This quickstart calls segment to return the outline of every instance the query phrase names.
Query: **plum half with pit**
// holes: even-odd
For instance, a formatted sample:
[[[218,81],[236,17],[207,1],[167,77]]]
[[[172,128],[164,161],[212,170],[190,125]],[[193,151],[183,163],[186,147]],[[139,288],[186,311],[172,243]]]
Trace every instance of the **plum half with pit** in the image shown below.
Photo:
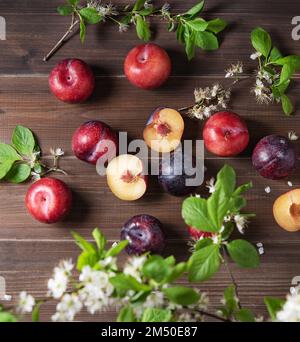
[[[187,166],[191,165],[195,160],[195,159],[191,157],[184,158],[183,154],[180,155],[181,152],[176,151],[168,157],[161,157],[159,164],[159,172],[158,179],[159,183],[166,192],[174,196],[184,196],[192,193],[198,186],[194,186],[188,185],[188,180],[195,179],[195,174],[192,173],[192,169]],[[191,174],[188,174],[187,170],[191,169]],[[188,163],[185,168],[184,162]]]
[[[290,175],[294,170],[296,166],[297,156],[296,151],[293,145],[286,137],[277,135],[270,135],[261,139],[258,143],[254,149],[252,156],[252,162],[255,169],[259,172],[261,176],[271,179],[276,180],[284,178]]]
[[[161,254],[165,246],[165,234],[164,234],[161,222],[156,218],[150,215],[143,214],[141,215],[137,215],[133,217],[125,223],[121,231],[121,240],[128,240],[129,242],[126,248],[126,252],[130,255],[140,255],[148,252]]]

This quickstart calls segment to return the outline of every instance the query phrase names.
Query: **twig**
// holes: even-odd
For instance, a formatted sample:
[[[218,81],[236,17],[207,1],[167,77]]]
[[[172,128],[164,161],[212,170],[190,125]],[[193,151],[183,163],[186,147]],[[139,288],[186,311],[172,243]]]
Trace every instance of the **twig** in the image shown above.
[[[49,52],[43,59],[44,62],[48,61],[51,57],[66,41],[68,37],[71,33],[73,33],[74,28],[78,25],[80,21],[77,18],[76,21],[73,13],[72,18],[71,24],[70,26],[63,36],[61,38],[54,46]]]
[[[218,320],[224,322],[234,322],[232,321],[228,318],[223,317],[216,314],[211,313],[204,310],[196,309],[190,309],[190,311],[194,311],[202,315]]]
[[[223,245],[222,249],[223,247],[224,256],[223,261],[224,259],[224,264],[230,276],[232,282],[235,288],[236,295],[238,299],[238,306],[240,310],[242,307],[240,303],[240,299],[238,291],[238,286],[233,274],[229,266],[227,254],[225,247]]]

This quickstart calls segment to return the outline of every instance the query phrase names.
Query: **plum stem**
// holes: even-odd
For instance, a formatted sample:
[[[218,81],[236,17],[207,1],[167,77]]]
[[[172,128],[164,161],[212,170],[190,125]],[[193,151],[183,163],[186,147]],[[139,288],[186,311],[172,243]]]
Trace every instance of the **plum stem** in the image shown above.
[[[49,60],[56,51],[60,49],[60,48],[67,40],[67,39],[71,33],[73,33],[74,28],[79,24],[79,19],[75,20],[75,17],[73,13],[71,23],[68,29],[65,33],[53,47],[44,57],[43,60],[45,62]]]

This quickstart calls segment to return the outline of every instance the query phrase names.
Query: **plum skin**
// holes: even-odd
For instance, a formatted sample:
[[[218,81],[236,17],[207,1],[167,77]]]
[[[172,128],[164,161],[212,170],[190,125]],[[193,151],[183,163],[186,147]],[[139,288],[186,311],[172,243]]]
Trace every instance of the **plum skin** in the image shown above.
[[[290,175],[294,170],[296,166],[297,156],[296,151],[293,145],[286,137],[277,135],[270,135],[261,139],[255,147],[252,156],[252,162],[255,169],[259,172],[261,176],[271,179],[276,180],[284,178]]]
[[[167,158],[166,159],[162,158],[159,163],[159,170],[158,181],[159,183],[165,191],[174,196],[184,196],[190,194],[198,187],[194,186],[186,186],[186,179],[194,177],[184,174],[184,159],[182,156],[182,163],[178,163],[178,159],[174,157],[176,152],[171,154],[170,159],[170,164]]]
[[[121,240],[128,240],[129,242],[126,248],[126,252],[130,255],[140,255],[149,252],[161,254],[165,247],[165,235],[162,226],[161,222],[156,218],[150,215],[145,214],[141,214],[133,217],[125,223],[121,231]]]

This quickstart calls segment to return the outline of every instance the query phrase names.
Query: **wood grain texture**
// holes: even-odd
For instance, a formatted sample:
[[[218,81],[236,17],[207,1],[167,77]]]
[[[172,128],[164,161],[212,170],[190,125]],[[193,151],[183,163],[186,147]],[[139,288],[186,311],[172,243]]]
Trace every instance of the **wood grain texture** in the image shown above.
[[[219,16],[231,22],[229,28],[222,35],[222,44],[220,50],[210,53],[198,52],[194,62],[187,63],[182,47],[176,42],[174,34],[167,33],[163,23],[154,20],[155,41],[169,51],[173,61],[173,73],[167,84],[158,90],[149,92],[133,88],[124,77],[122,70],[124,57],[129,49],[138,43],[134,31],[121,35],[113,25],[90,27],[85,45],[81,46],[78,37],[74,37],[49,63],[42,63],[42,57],[68,25],[68,19],[56,15],[55,9],[62,1],[14,0],[0,0],[0,14],[7,19],[7,41],[0,41],[0,141],[9,142],[12,130],[17,123],[30,127],[40,141],[46,162],[49,162],[49,147],[62,147],[66,153],[61,165],[70,175],[62,178],[70,185],[74,194],[74,208],[72,213],[64,222],[50,226],[37,223],[27,214],[24,204],[24,197],[29,184],[17,185],[0,183],[0,275],[5,277],[7,282],[7,292],[15,297],[23,289],[37,296],[45,294],[47,281],[55,265],[61,258],[76,257],[78,251],[70,236],[70,230],[75,230],[88,238],[93,228],[99,226],[111,242],[119,239],[120,229],[125,221],[135,214],[147,213],[158,217],[164,224],[168,239],[166,254],[174,253],[179,261],[188,257],[188,236],[180,212],[182,199],[172,197],[162,191],[156,181],[155,177],[151,178],[149,189],[145,197],[135,203],[121,202],[112,195],[106,184],[106,180],[97,175],[94,168],[79,161],[71,154],[70,141],[75,129],[84,121],[91,119],[103,120],[117,130],[127,132],[130,139],[141,138],[145,121],[154,108],[163,105],[177,108],[193,103],[193,88],[200,86],[206,86],[216,82],[228,85],[230,81],[223,79],[224,70],[229,64],[238,60],[243,61],[249,74],[256,64],[248,58],[252,51],[249,36],[252,28],[259,25],[269,30],[277,44],[284,53],[300,53],[300,43],[291,39],[291,18],[299,12],[298,0],[287,0],[283,8],[282,1],[250,1],[234,0],[230,1],[208,0],[205,14],[207,18]],[[242,270],[231,264],[232,269],[240,288],[241,303],[264,315],[263,297],[267,295],[282,296],[288,292],[292,277],[299,274],[300,234],[288,234],[277,227],[272,216],[272,203],[278,195],[289,190],[287,180],[271,181],[261,178],[251,166],[251,152],[258,139],[269,134],[287,135],[288,131],[293,130],[300,134],[300,114],[299,107],[300,77],[296,74],[290,93],[297,109],[296,115],[290,118],[284,117],[279,106],[273,105],[268,107],[257,105],[249,92],[254,78],[246,79],[239,83],[234,91],[231,108],[246,119],[250,129],[251,141],[249,148],[241,156],[229,159],[217,158],[206,152],[207,179],[215,174],[226,161],[237,170],[239,183],[253,181],[254,187],[247,195],[248,204],[247,211],[256,213],[245,235],[253,243],[264,242],[265,251],[260,268],[255,270]],[[97,76],[95,93],[89,101],[80,105],[67,105],[56,100],[49,92],[47,79],[50,70],[57,61],[68,56],[82,58],[92,65]],[[200,285],[201,289],[209,293],[211,298],[211,311],[218,307],[222,291],[230,282],[229,274],[223,268],[213,279]],[[201,124],[186,119],[186,138],[201,139]],[[79,319],[105,321],[113,320],[115,315],[113,311],[92,317],[84,313]],[[192,6],[195,0],[171,1],[175,11],[183,11]],[[55,308],[55,303],[51,303],[42,309],[42,320],[49,320]],[[295,187],[300,187],[299,170],[290,179]],[[203,184],[198,191],[201,195],[207,195],[207,190]],[[271,194],[265,194],[265,186],[271,186]],[[119,0],[120,5],[128,2]]]

